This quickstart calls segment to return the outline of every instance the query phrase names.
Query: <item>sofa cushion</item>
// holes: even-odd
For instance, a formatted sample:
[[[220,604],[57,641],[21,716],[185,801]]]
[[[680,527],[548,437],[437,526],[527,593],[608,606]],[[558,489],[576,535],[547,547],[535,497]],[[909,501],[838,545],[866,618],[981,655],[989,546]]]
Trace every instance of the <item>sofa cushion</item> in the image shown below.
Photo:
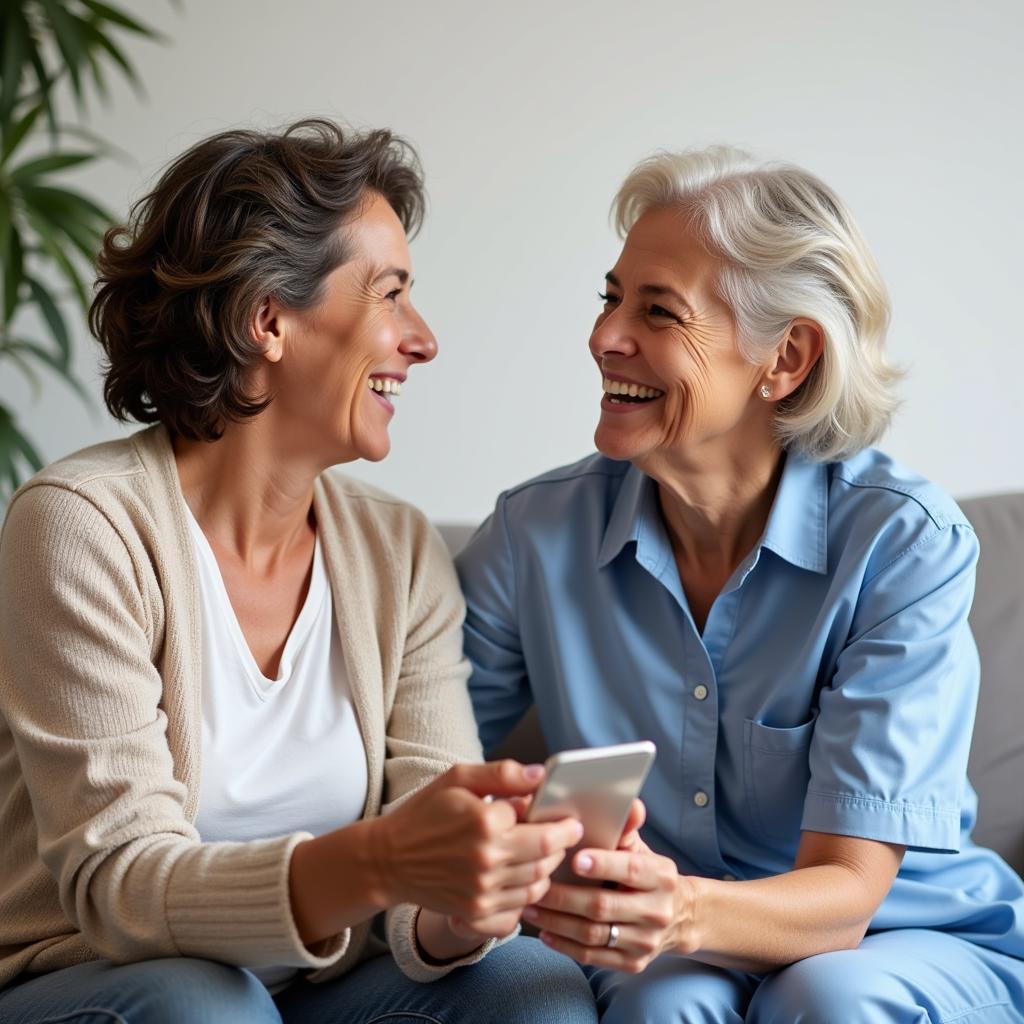
[[[1024,493],[962,500],[961,506],[978,534],[981,549],[975,597],[970,619],[981,657],[981,690],[968,772],[979,796],[979,814],[975,837],[977,843],[995,848],[1020,872],[1024,874]]]

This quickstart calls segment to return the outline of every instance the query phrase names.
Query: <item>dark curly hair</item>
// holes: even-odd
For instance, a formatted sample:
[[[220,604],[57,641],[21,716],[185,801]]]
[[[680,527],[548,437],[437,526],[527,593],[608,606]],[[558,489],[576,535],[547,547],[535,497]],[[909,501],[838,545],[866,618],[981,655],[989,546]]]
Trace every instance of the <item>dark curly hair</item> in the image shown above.
[[[133,206],[128,224],[108,230],[97,263],[97,292],[90,311],[90,328],[105,351],[104,401],[119,421],[161,422],[172,432],[196,440],[216,440],[228,423],[256,415],[269,405],[270,396],[249,394],[248,373],[262,352],[247,331],[259,303],[271,295],[290,309],[309,309],[321,300],[325,276],[354,255],[337,229],[358,212],[368,190],[381,194],[391,205],[409,236],[415,234],[422,221],[425,203],[420,162],[412,146],[385,129],[356,133],[325,119],[305,119],[276,134],[242,129],[217,134],[193,146],[168,167],[153,190]]]

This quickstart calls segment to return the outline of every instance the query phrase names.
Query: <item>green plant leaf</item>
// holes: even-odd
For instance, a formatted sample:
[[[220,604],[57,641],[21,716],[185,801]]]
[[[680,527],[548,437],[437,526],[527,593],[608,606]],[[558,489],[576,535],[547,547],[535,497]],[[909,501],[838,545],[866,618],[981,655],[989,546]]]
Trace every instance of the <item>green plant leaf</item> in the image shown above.
[[[7,246],[4,256],[3,279],[4,283],[3,304],[3,325],[9,324],[20,301],[20,287],[23,277],[23,249],[20,236],[16,226],[12,223],[9,227]]]
[[[104,50],[121,69],[124,75],[138,92],[142,92],[142,84],[134,68],[123,52],[113,41],[110,37],[93,26],[87,23],[85,30],[91,41]]]
[[[102,243],[105,222],[100,222],[74,204],[55,201],[50,195],[44,203],[38,196],[32,195],[26,205],[26,212],[33,227],[38,231],[49,229],[49,233],[56,237],[63,236],[91,267],[94,263]],[[24,193],[28,200],[29,194],[41,190],[25,188]]]
[[[102,64],[95,52],[91,48],[86,51],[87,60],[92,73],[94,85],[102,101],[107,102],[110,98],[110,91],[107,84]]]
[[[29,102],[41,101],[45,111],[52,141],[56,141],[57,135],[57,123],[56,116],[52,103],[51,95],[55,84],[63,74],[63,68],[51,75],[44,64],[37,45],[33,37],[29,53],[29,60],[35,73],[37,84],[37,94],[31,97]]]
[[[0,353],[7,354],[16,360],[25,356],[31,356],[51,368],[82,400],[90,409],[95,407],[91,396],[80,381],[76,378],[70,368],[64,364],[62,360],[47,349],[35,342],[19,338],[8,339],[0,349]]]
[[[3,20],[4,27],[2,77],[0,84],[0,113],[5,124],[15,106],[24,66],[28,58],[28,52],[31,42],[23,13],[18,5],[6,3]]]
[[[11,494],[16,491],[20,483],[20,476],[16,468],[13,457],[14,444],[6,440],[2,432],[0,432],[0,502],[5,503],[10,499]]]
[[[14,184],[21,184],[46,174],[83,164],[94,160],[96,155],[86,152],[66,152],[50,154],[29,160],[10,171],[9,178]]]
[[[3,122],[3,145],[0,151],[0,166],[4,165],[17,149],[33,127],[43,109],[43,103],[37,103],[29,109],[25,115],[18,119],[8,128],[7,122]]]
[[[95,0],[81,0],[82,4],[101,19],[150,39],[163,41],[165,37],[150,27],[132,18],[121,10]]]
[[[22,480],[17,464],[19,459],[25,462],[33,472],[43,468],[43,461],[33,444],[19,429],[12,413],[0,404],[0,495],[6,501],[17,488]],[[6,488],[1,481],[7,480]]]
[[[33,301],[39,309],[47,323],[60,352],[62,365],[66,368],[70,365],[71,347],[70,336],[64,319],[57,304],[43,284],[33,277],[25,275],[30,292]]]
[[[83,281],[75,266],[64,250],[59,238],[49,222],[30,209],[27,213],[28,219],[38,238],[41,247],[54,262],[73,291],[83,312],[87,313],[90,303],[90,297]]]
[[[14,444],[34,470],[38,471],[43,468],[43,461],[38,452],[28,439],[17,427],[12,419],[10,426],[12,437]]]
[[[132,155],[125,150],[104,139],[93,132],[81,126],[61,123],[57,126],[60,134],[80,139],[87,142],[92,146],[97,157],[103,156],[128,161],[134,160]]]
[[[16,360],[30,354],[35,358],[47,365],[57,373],[62,381],[73,391],[90,411],[95,411],[95,402],[83,384],[77,378],[70,369],[63,367],[59,360],[45,348],[29,342],[17,342],[12,350],[9,346],[6,350]]]
[[[69,218],[86,223],[91,219],[99,222],[100,235],[114,219],[112,214],[93,200],[79,192],[63,187],[33,184],[21,184],[20,191],[27,204],[32,206],[52,218]]]
[[[66,9],[56,0],[38,0],[40,6],[45,13],[54,38],[70,77],[73,92],[80,109],[84,102],[80,70],[85,59],[84,46],[79,20]]]
[[[21,351],[10,343],[5,343],[0,348],[0,355],[10,359],[27,379],[32,392],[33,400],[38,400],[41,393],[41,380]]]
[[[69,190],[34,185],[21,187],[26,214],[30,216],[30,223],[38,230],[39,223],[46,222],[52,233],[62,235],[75,247],[90,266],[94,263],[110,218],[99,206],[78,193]]]
[[[10,206],[10,196],[4,189],[0,187],[0,265],[6,267],[8,260],[8,246],[13,225]]]

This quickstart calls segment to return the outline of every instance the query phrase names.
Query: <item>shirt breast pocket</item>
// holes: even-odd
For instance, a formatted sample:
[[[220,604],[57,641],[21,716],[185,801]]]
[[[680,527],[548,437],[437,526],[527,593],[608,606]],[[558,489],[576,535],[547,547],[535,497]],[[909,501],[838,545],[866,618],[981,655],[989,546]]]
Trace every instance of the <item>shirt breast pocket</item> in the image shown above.
[[[817,714],[816,709],[810,720],[796,727],[777,728],[747,718],[744,723],[744,773],[747,799],[753,823],[765,837],[777,840],[788,840],[794,844],[798,841],[804,801],[810,778],[809,751]]]

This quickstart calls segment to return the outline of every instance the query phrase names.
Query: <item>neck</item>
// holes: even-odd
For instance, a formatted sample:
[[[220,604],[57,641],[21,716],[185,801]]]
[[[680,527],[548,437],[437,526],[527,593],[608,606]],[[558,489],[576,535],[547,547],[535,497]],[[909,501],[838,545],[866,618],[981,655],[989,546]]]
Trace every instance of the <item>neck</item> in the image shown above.
[[[710,451],[654,457],[638,467],[657,481],[661,509],[677,559],[708,575],[727,578],[754,546],[764,530],[782,472],[783,454],[777,442],[768,437],[763,444],[744,445],[741,451]]]
[[[246,422],[229,424],[221,438],[214,442],[197,442],[175,436],[172,444],[184,498],[206,535],[218,550],[229,552],[244,564],[255,567],[273,563],[303,540],[308,540],[313,529],[312,506],[314,480],[324,468],[288,444],[286,432],[275,430],[265,413]]]

